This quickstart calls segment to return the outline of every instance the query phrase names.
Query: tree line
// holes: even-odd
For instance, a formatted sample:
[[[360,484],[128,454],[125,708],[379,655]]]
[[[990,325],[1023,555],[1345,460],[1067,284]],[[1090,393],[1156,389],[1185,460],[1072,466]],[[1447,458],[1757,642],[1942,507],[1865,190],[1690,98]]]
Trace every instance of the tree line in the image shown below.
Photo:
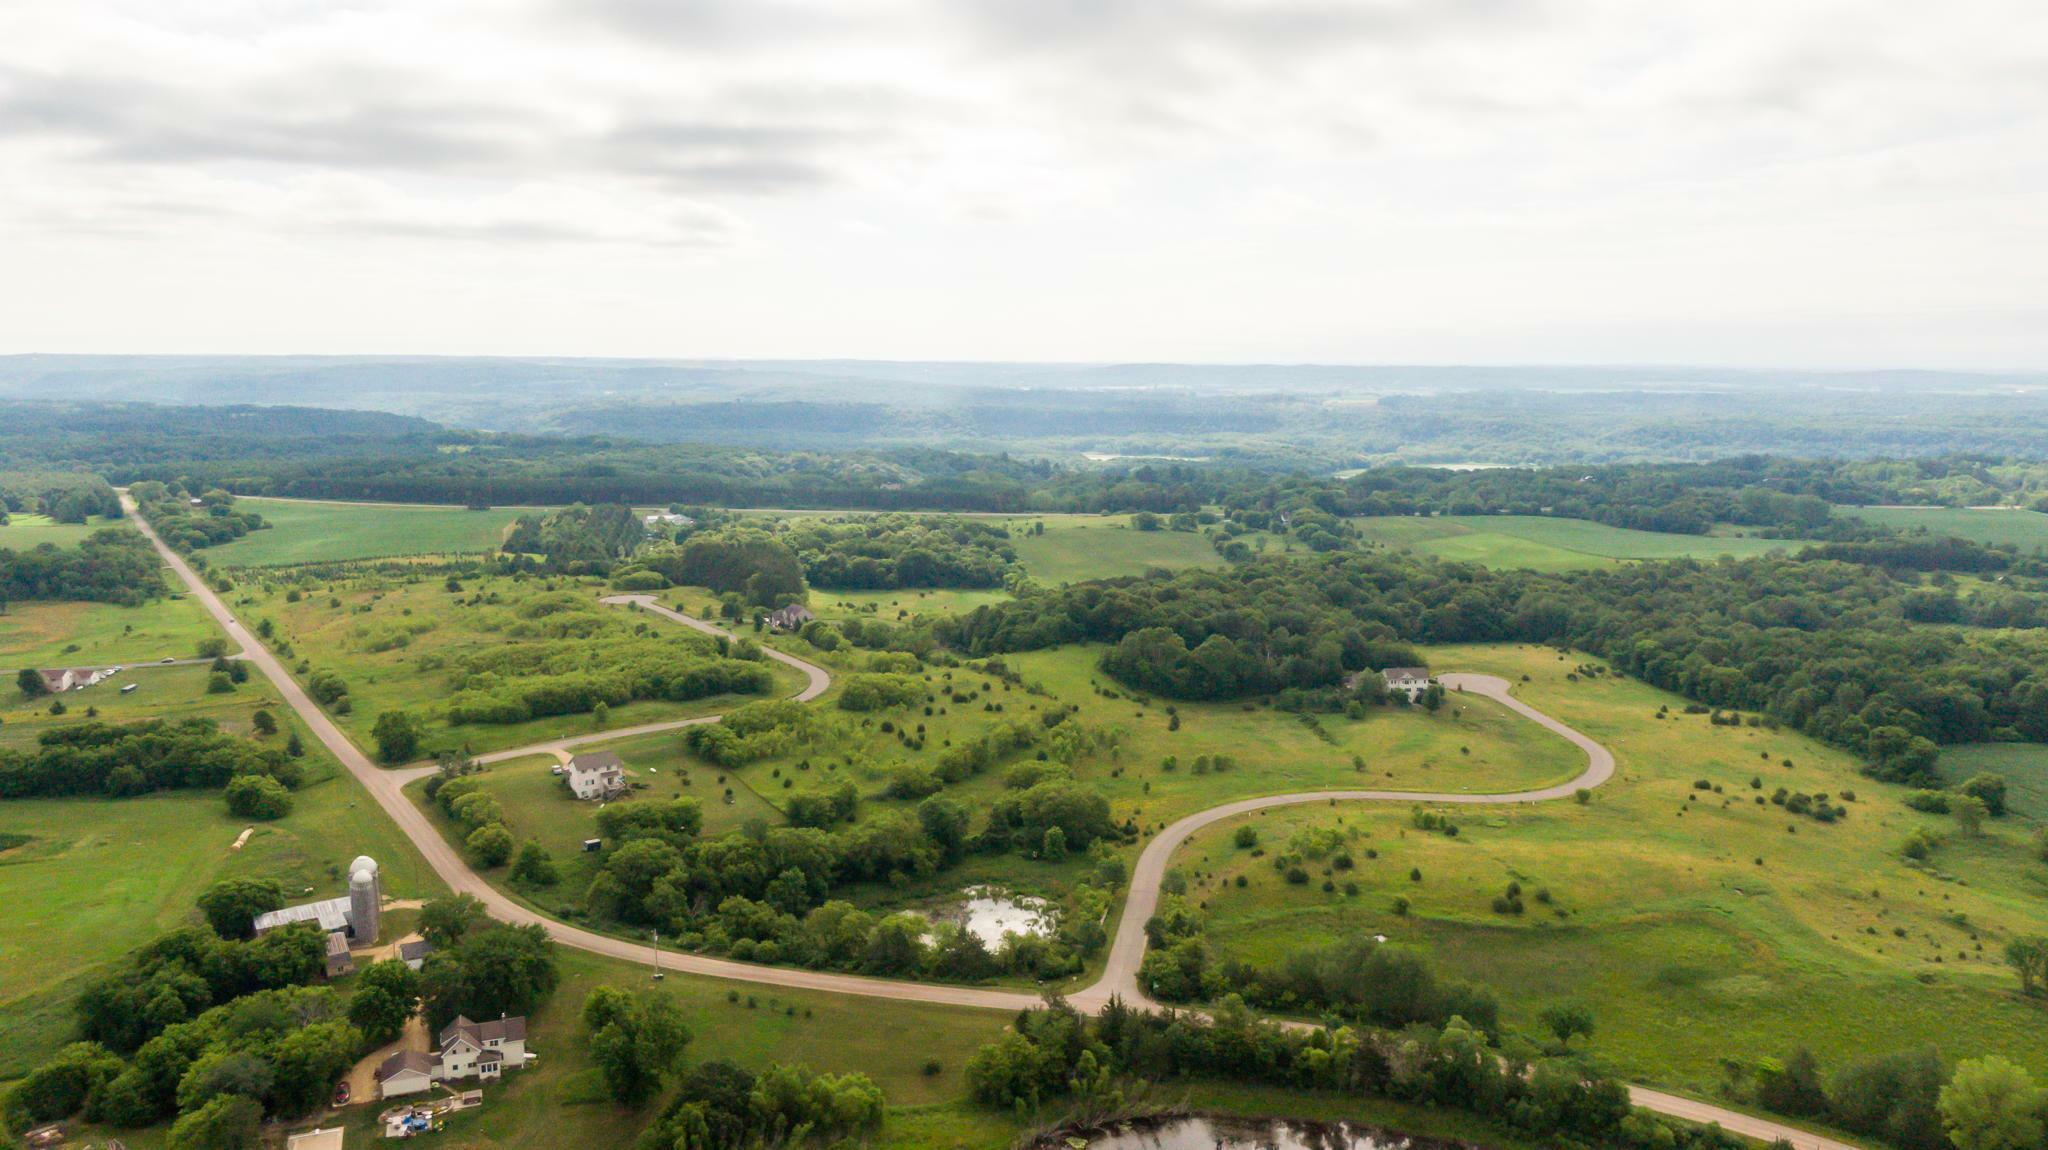
[[[1178,698],[1226,699],[1287,689],[1328,689],[1355,672],[1403,660],[1407,643],[1535,642],[1590,651],[1645,681],[1716,707],[1753,711],[1866,757],[1881,777],[1922,783],[1930,778],[1937,744],[2008,740],[2048,741],[2048,643],[2040,631],[1929,627],[1910,621],[1928,586],[1877,567],[1826,560],[1777,557],[1708,563],[1686,560],[1559,574],[1492,570],[1390,552],[1256,561],[1235,567],[1039,590],[933,625],[937,637],[976,657],[1084,641],[1111,644],[1103,668],[1133,687]],[[2011,604],[2000,617],[2031,616],[2043,608],[2043,592],[2017,581],[1973,595],[1972,602]]]

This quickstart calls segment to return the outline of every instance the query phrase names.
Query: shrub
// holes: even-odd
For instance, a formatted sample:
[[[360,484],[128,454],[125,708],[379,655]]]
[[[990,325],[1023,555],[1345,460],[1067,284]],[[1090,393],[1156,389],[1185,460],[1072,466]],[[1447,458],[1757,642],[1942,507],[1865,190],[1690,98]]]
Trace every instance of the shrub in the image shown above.
[[[236,816],[264,820],[273,820],[289,814],[292,808],[292,798],[285,786],[268,775],[241,775],[229,782],[224,793],[229,813]]]

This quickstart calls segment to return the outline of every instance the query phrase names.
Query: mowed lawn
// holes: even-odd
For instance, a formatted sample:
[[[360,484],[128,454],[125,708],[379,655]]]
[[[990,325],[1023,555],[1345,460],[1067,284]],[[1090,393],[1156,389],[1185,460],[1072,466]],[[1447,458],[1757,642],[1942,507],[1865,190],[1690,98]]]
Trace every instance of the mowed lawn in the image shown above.
[[[1265,964],[1341,937],[1376,934],[1429,952],[1447,974],[1489,985],[1504,1003],[1504,1021],[1530,1034],[1542,1007],[1567,1000],[1591,1005],[1599,1028],[1590,1049],[1615,1070],[1640,1080],[1711,1094],[1724,1057],[1780,1056],[1807,1045],[1829,1066],[1879,1051],[1935,1042],[1950,1059],[1993,1052],[2048,1070],[2042,1003],[2021,998],[1999,955],[2010,936],[2048,931],[2048,882],[2032,844],[2033,824],[2017,818],[1996,822],[1977,840],[1959,834],[1948,820],[1906,809],[1902,790],[1861,777],[1851,758],[1784,730],[1718,726],[1682,713],[1682,699],[1628,680],[1569,678],[1581,658],[1537,648],[1497,646],[1435,650],[1435,663],[1498,672],[1518,682],[1518,695],[1613,747],[1621,773],[1587,802],[1485,811],[1446,808],[1462,831],[1455,838],[1416,829],[1404,805],[1302,808],[1247,818],[1273,853],[1306,826],[1333,828],[1348,836],[1357,869],[1336,876],[1338,891],[1285,884],[1270,863],[1233,846],[1234,822],[1204,831],[1177,858],[1211,915],[1211,937],[1226,955]],[[1778,788],[1827,794],[1850,810],[1831,826],[1789,814],[1768,798]],[[1946,837],[1929,867],[1908,865],[1898,847],[1916,826]],[[1522,886],[1525,914],[1496,914],[1490,904],[1512,882]],[[1396,897],[1411,900],[1409,915],[1396,913]]]
[[[443,889],[418,854],[361,789],[304,733],[308,782],[295,794],[293,813],[278,821],[258,824],[229,816],[219,791],[178,791],[121,799],[79,798],[0,801],[0,834],[28,838],[0,855],[0,1080],[30,1067],[70,1036],[69,1003],[83,983],[127,952],[165,930],[200,921],[193,902],[209,883],[226,876],[277,877],[296,893],[310,886],[320,898],[345,890],[342,870],[355,855],[367,853],[379,861],[389,896],[426,897]],[[264,705],[286,723],[290,714],[264,686],[249,683],[230,696],[202,695],[204,668],[168,668],[137,692],[150,700],[102,707],[104,719],[204,716],[239,734],[248,732],[248,716]],[[96,688],[70,696],[72,710],[64,717],[32,716],[10,706],[0,729],[10,743],[32,741],[35,732],[80,721]],[[254,832],[240,851],[232,847],[243,828]]]
[[[93,667],[150,662],[166,657],[192,658],[203,641],[222,634],[197,600],[178,592],[136,607],[72,601],[9,604],[0,615],[0,668],[41,667]]]
[[[1950,535],[1984,544],[2009,544],[2017,546],[2023,552],[2032,552],[2048,546],[2048,514],[2020,509],[1837,506],[1835,513],[1901,529],[1924,528],[1938,535]]]
[[[1382,517],[1351,520],[1367,539],[1389,546],[1492,567],[1558,571],[1607,566],[1623,561],[1686,558],[1751,557],[1794,546],[1783,541],[1735,535],[1693,536],[1631,530],[1583,520],[1541,516]]]
[[[271,526],[205,552],[215,566],[269,566],[419,555],[488,552],[496,549],[515,520],[529,510],[508,508],[475,511],[443,506],[416,507],[246,498],[236,501],[239,508],[261,514]]]
[[[2008,784],[2007,803],[2010,810],[2032,819],[2048,821],[2048,746],[2026,743],[1992,743],[1943,748],[1937,767],[1944,779],[1952,785],[1961,783],[1975,775],[1986,772],[2003,776]]]

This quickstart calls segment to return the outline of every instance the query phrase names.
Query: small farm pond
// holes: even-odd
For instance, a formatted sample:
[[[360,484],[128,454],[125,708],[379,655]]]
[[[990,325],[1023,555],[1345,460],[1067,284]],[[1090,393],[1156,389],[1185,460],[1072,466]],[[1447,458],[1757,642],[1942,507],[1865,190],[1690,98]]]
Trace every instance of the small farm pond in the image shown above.
[[[1040,1145],[1053,1148],[1083,1146],[1088,1150],[1474,1150],[1463,1143],[1403,1135],[1373,1127],[1341,1123],[1226,1117],[1188,1116],[1120,1125],[1112,1131],[1056,1137]]]
[[[1049,935],[1055,927],[1056,913],[1044,899],[1030,896],[1014,895],[998,887],[978,886],[965,889],[962,900],[930,912],[933,920],[957,923],[977,938],[992,951],[999,948],[1006,933],[1025,935]]]

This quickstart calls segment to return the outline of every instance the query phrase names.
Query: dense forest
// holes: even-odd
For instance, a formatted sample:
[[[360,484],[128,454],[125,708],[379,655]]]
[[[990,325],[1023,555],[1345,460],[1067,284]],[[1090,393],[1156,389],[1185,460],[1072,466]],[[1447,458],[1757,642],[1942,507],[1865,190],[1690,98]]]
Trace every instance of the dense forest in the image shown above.
[[[1224,456],[1205,461],[1121,459],[1093,462],[945,451],[912,446],[827,452],[777,451],[704,443],[639,443],[627,437],[514,435],[452,429],[417,419],[301,408],[180,408],[7,404],[0,413],[0,467],[91,470],[118,484],[156,479],[197,493],[216,488],[238,494],[478,505],[589,503],[1017,512],[1193,512],[1219,503],[1239,515],[1278,516],[1314,507],[1330,515],[1548,513],[1649,529],[1697,533],[1718,522],[1742,524],[1785,536],[1859,537],[1860,528],[1829,520],[1824,504],[2035,504],[2048,497],[2048,464],[2030,462],[2032,447],[1978,455],[1934,454],[1903,460],[1737,457],[1702,463],[1657,463],[1459,470],[1382,466],[1342,478],[1304,475],[1300,454],[1256,463]]]

